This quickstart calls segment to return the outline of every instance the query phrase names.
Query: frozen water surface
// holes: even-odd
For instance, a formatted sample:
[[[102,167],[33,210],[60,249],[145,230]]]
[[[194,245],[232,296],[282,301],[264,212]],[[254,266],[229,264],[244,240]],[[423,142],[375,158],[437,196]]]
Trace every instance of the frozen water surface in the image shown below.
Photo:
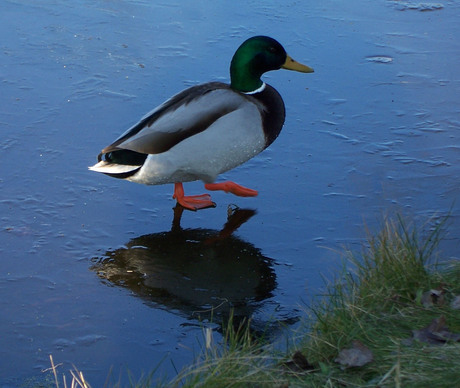
[[[445,258],[458,258],[460,147],[460,83],[459,2],[428,3],[376,0],[350,2],[324,1],[312,5],[305,2],[196,2],[104,1],[31,1],[3,0],[0,6],[0,163],[0,360],[0,386],[16,386],[49,367],[49,353],[64,371],[76,364],[93,386],[103,386],[111,367],[116,380],[128,370],[136,377],[161,363],[160,372],[169,376],[200,352],[203,324],[217,331],[231,304],[239,317],[252,316],[256,331],[276,319],[293,324],[301,313],[300,306],[322,286],[321,273],[327,276],[340,268],[340,256],[332,251],[346,245],[357,249],[364,235],[363,222],[376,231],[383,215],[400,213],[419,222],[451,212],[449,232],[441,247]],[[257,198],[238,198],[214,192],[217,208],[182,215],[182,230],[173,219],[172,186],[143,187],[87,171],[100,150],[152,108],[187,86],[211,80],[227,81],[230,58],[243,39],[262,33],[278,39],[294,58],[315,68],[314,75],[282,71],[267,74],[265,79],[280,91],[288,108],[285,129],[268,151],[224,176],[260,191]],[[186,184],[187,193],[202,193],[201,183]],[[241,208],[227,220],[227,207],[234,202]],[[208,311],[217,306],[213,322]],[[231,237],[222,237],[239,225]]]

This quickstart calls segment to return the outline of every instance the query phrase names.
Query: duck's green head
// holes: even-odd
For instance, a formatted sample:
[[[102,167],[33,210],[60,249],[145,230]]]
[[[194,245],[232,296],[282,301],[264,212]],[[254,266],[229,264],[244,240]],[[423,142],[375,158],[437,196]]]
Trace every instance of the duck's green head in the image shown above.
[[[312,68],[295,61],[288,55],[282,45],[272,38],[265,36],[255,36],[245,41],[238,49],[235,53],[231,62],[230,71],[232,88],[244,92],[250,92],[262,87],[262,82],[260,78],[265,72],[282,68],[307,73],[313,72]]]

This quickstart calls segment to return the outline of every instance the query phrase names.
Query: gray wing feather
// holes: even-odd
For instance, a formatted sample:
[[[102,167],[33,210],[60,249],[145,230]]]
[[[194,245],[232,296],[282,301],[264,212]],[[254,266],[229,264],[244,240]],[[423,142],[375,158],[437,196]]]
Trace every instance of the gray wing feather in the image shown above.
[[[248,102],[247,98],[234,91],[226,84],[214,82],[189,88],[171,98],[148,114],[138,123],[132,127],[112,144],[104,149],[102,153],[123,149],[149,154],[158,154],[166,151],[183,140],[206,129],[221,117],[239,108],[243,103]]]

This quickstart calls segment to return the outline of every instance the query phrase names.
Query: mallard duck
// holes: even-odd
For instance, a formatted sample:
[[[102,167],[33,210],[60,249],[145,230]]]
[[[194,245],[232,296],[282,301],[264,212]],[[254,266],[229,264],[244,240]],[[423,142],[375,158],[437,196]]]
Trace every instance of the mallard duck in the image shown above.
[[[208,191],[222,190],[243,197],[257,196],[258,192],[229,181],[216,183],[217,176],[244,163],[268,147],[279,135],[285,120],[285,108],[283,100],[278,92],[260,79],[263,73],[282,68],[311,74],[313,69],[292,59],[278,41],[266,36],[254,36],[242,43],[233,56],[230,67],[231,83],[210,82],[191,87],[175,95],[150,112],[111,144],[103,149],[98,157],[98,163],[88,169],[114,177],[148,185],[175,183],[173,198],[183,207],[192,211],[215,206],[209,194],[185,196],[182,182],[201,180]]]

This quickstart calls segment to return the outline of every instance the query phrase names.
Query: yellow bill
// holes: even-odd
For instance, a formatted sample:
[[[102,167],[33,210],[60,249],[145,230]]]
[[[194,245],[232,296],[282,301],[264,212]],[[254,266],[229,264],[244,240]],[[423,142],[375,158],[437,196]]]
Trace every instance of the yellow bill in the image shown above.
[[[288,55],[287,55],[285,63],[281,66],[281,68],[305,73],[310,73],[314,72],[313,68],[310,67],[302,64],[298,62],[293,59]]]

